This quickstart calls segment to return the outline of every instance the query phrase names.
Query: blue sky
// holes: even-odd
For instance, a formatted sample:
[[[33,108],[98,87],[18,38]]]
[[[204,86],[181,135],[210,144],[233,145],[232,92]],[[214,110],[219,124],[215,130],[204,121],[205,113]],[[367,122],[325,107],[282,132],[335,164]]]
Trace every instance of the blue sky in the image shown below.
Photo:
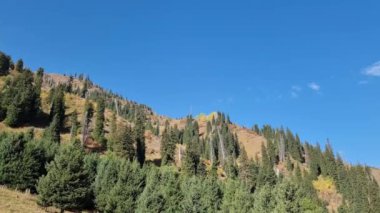
[[[26,65],[34,69],[42,65],[47,72],[68,73],[86,73],[98,84],[124,95],[128,98],[149,105],[158,113],[179,118],[188,114],[207,113],[218,110],[228,113],[235,122],[249,127],[256,123],[288,127],[299,134],[304,141],[324,143],[329,138],[335,150],[347,160],[354,163],[358,162],[380,167],[380,62],[380,2],[376,1],[197,1],[51,1],[34,1],[2,0],[1,4],[0,23],[0,50],[10,54],[14,59],[23,58]]]

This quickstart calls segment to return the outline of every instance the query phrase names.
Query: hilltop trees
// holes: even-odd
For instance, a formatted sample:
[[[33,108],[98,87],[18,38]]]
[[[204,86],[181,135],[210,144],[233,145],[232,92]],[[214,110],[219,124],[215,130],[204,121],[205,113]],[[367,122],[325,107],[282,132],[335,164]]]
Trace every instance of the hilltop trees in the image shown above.
[[[24,63],[22,59],[18,59],[20,60],[17,60],[15,67],[15,70],[19,72],[22,72],[24,69]]]
[[[10,67],[11,59],[9,56],[4,53],[0,51],[0,76],[3,75],[7,75]]]

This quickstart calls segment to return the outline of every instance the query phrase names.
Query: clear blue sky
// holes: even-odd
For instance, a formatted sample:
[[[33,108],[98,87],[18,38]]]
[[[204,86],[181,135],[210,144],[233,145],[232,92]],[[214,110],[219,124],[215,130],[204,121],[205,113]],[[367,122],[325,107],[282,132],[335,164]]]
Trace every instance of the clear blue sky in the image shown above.
[[[256,123],[261,125],[267,123],[277,127],[286,126],[299,133],[303,140],[323,143],[329,138],[335,150],[352,163],[360,162],[380,168],[380,63],[380,2],[376,1],[220,1],[75,1],[71,0],[59,1],[50,0],[34,1],[2,0],[0,18],[0,50],[5,51],[16,59],[22,57],[27,65],[33,69],[43,66],[47,72],[70,73],[86,73],[98,84],[124,95],[128,98],[151,106],[156,112],[174,117],[181,117],[191,113],[210,112],[218,110],[228,113],[235,122],[249,127]]]

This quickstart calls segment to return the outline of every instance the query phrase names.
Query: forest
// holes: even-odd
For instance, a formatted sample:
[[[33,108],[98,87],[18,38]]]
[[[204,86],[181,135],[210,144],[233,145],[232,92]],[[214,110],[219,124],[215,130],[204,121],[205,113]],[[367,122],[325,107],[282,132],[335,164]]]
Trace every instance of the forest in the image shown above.
[[[0,130],[0,184],[9,188],[21,191],[27,190],[38,196],[38,204],[42,207],[54,206],[62,211],[73,211],[94,210],[102,212],[279,212],[380,212],[380,188],[367,166],[347,164],[342,157],[335,153],[330,143],[322,145],[303,142],[298,135],[287,128],[255,125],[249,130],[266,139],[266,143],[261,146],[260,155],[255,158],[249,158],[236,133],[231,128],[233,124],[228,115],[218,112],[207,121],[207,132],[201,134],[199,124],[196,118],[190,115],[186,117],[186,124],[183,129],[169,122],[159,123],[150,119],[154,113],[150,107],[128,100],[110,91],[93,89],[96,85],[85,75],[71,76],[68,83],[58,85],[48,81],[43,68],[33,71],[26,67],[21,59],[14,62],[6,53],[0,52],[0,75],[3,82],[0,86],[0,121],[13,130],[25,126],[34,126],[43,129],[43,133],[38,135],[34,128],[29,128],[27,132],[19,132]],[[154,162],[146,159],[146,132],[150,132],[160,139],[160,161]],[[330,209],[318,190],[318,183],[332,185],[341,198],[336,209]],[[65,99],[69,94],[84,100],[83,116],[75,111],[68,114]],[[43,111],[41,93],[47,88],[42,85],[48,85],[48,99],[49,112]],[[61,135],[64,131],[70,135],[69,142],[64,142]],[[182,156],[180,165],[176,160],[177,151]],[[88,147],[91,142],[99,145],[95,148]],[[110,120],[111,125],[106,128],[105,120]],[[106,110],[112,112],[112,116],[106,116]],[[73,84],[76,78],[82,85]],[[126,121],[121,123],[119,117]]]

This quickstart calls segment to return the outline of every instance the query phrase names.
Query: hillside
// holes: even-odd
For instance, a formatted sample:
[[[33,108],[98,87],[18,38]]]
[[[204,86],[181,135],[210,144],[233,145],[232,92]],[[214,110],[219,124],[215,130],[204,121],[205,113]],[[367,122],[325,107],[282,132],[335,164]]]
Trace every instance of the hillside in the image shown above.
[[[253,159],[260,156],[261,146],[267,140],[263,137],[258,135],[253,131],[235,124],[231,124],[231,128],[237,135],[241,144],[247,152],[249,158]],[[48,114],[50,110],[50,106],[48,102],[48,95],[51,88],[63,84],[70,82],[70,78],[71,77],[57,74],[50,74],[48,73],[44,75],[43,86],[43,91],[41,95],[42,105],[42,109],[44,113]],[[85,98],[68,93],[65,95],[66,111],[66,117],[69,117],[75,110],[78,114],[78,118],[83,118],[84,112]],[[153,135],[150,131],[146,131],[146,142],[147,147],[146,154],[148,160],[159,160],[160,156],[160,141],[159,137]],[[152,123],[159,122],[161,133],[165,127],[164,125],[167,120],[171,126],[177,125],[179,129],[184,129],[186,124],[186,118],[180,119],[174,119],[159,115],[153,112],[148,114],[148,118]],[[47,126],[47,124],[43,127],[32,125],[26,125],[22,127],[14,128],[9,128],[2,122],[0,122],[0,131],[21,132],[27,132],[27,129],[34,128],[37,136],[42,136],[42,132]],[[110,109],[106,109],[105,114],[105,129],[108,134],[110,130],[112,112]],[[200,134],[203,135],[206,131],[207,119],[203,119],[202,117],[198,117],[195,119],[199,122]],[[83,82],[77,78],[72,78],[72,84],[73,88],[80,89],[83,87]],[[70,132],[65,132],[60,134],[64,143],[69,142],[70,136]],[[89,92],[97,92],[104,91],[102,88],[96,85],[89,86]],[[129,123],[126,119],[121,116],[117,117],[119,123]],[[122,104],[127,104],[129,101],[117,98],[118,101]],[[4,82],[5,78],[3,76],[0,80],[0,89]],[[70,125],[67,119],[66,127]],[[94,101],[93,103],[96,108],[96,104]]]
[[[305,142],[288,128],[275,128],[269,125],[247,128],[234,123],[227,114],[216,112],[174,119],[157,114],[150,107],[127,99],[95,84],[85,75],[71,76],[45,73],[42,68],[33,73],[19,62],[4,69],[0,62],[0,68],[3,72],[0,82],[0,184],[6,186],[0,189],[0,196],[7,198],[0,202],[0,211],[22,212],[29,208],[30,213],[45,210],[37,204],[55,211],[54,207],[75,212],[79,210],[94,209],[104,212],[124,212],[131,209],[141,212],[160,212],[164,210],[178,212],[271,212],[354,212],[365,209],[372,213],[380,208],[380,191],[379,184],[380,170],[359,165],[346,164],[333,150],[331,144],[326,144],[322,147]],[[0,60],[11,62],[9,58],[0,55]],[[14,191],[14,189],[31,192],[36,195]]]

